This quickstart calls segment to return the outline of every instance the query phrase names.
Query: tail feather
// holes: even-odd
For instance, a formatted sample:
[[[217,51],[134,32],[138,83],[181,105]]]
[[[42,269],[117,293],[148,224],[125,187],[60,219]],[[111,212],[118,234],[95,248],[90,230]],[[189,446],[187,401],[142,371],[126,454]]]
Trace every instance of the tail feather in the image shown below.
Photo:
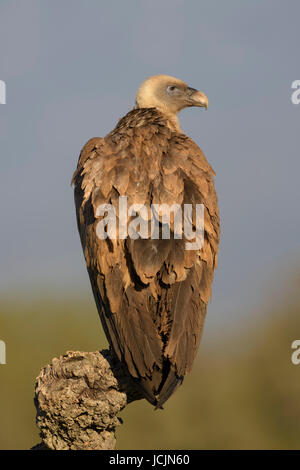
[[[143,395],[146,400],[154,406],[158,405],[157,404],[157,398],[154,393],[153,390],[151,382],[149,382],[149,380],[145,378],[141,378],[139,379],[135,379],[135,382],[137,387]]]
[[[173,367],[171,366],[167,377],[159,393],[159,395],[155,409],[159,409],[158,408],[162,409],[162,406],[174,392],[175,391],[177,387],[181,385],[183,381],[184,376],[178,376],[175,371]]]

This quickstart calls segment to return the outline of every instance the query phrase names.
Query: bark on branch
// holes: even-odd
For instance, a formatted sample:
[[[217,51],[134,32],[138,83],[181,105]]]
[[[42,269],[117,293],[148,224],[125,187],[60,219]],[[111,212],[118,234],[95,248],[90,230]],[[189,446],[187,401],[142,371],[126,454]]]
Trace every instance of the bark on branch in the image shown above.
[[[143,398],[124,367],[115,356],[112,350],[104,350],[100,352],[89,352],[69,351],[63,356],[53,359],[52,363],[43,368],[36,381],[34,402],[37,410],[37,423],[42,441],[35,449],[68,450],[103,450],[114,449],[116,444],[115,431],[122,421],[116,416],[130,402]]]

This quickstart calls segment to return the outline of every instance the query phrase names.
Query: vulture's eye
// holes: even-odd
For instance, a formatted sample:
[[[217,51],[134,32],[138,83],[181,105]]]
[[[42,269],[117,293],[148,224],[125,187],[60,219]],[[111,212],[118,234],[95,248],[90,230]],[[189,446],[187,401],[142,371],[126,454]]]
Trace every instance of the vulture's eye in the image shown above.
[[[167,92],[171,93],[178,90],[178,88],[176,86],[172,85],[171,85],[167,87]]]

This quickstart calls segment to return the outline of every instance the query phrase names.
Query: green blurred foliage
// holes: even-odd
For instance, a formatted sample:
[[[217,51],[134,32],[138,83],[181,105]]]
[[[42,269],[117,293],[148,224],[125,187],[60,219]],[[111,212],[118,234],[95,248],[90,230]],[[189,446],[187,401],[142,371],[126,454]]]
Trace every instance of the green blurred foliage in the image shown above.
[[[300,338],[300,304],[297,287],[291,294],[281,295],[281,301],[253,313],[250,320],[233,328],[223,328],[218,337],[208,338],[206,332],[192,373],[186,377],[183,385],[165,405],[165,409],[156,411],[144,400],[130,404],[121,414],[124,424],[117,430],[118,449],[292,449],[300,447],[300,367],[291,363],[291,342]],[[11,298],[3,299],[0,305],[0,339],[5,341],[7,348],[7,365],[0,365],[0,449],[28,449],[39,442],[38,431],[35,424],[35,409],[33,404],[34,382],[42,366],[68,350],[96,350],[108,346],[91,296],[87,299],[77,294],[53,297],[41,295],[37,298],[28,296],[18,301]]]

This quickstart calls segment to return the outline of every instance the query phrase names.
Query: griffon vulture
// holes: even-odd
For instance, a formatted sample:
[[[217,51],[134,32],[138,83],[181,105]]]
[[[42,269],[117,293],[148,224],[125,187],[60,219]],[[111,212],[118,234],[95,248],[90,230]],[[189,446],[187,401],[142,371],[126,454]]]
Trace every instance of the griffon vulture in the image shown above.
[[[142,83],[136,97],[136,106],[123,117],[106,137],[90,139],[83,148],[73,178],[78,227],[93,292],[103,327],[110,344],[118,358],[126,365],[129,373],[148,401],[159,409],[182,382],[186,373],[190,372],[200,341],[217,260],[219,237],[219,213],[213,179],[214,172],[199,147],[180,130],[177,113],[184,108],[194,106],[207,108],[208,100],[205,95],[178,79],[163,74],[149,78]],[[204,242],[201,249],[186,250],[185,233],[181,238],[174,236],[174,217],[169,219],[170,238],[110,237],[108,232],[106,239],[97,236],[97,225],[102,218],[97,211],[98,206],[106,203],[114,206],[117,219],[125,219],[128,223],[133,220],[133,213],[122,214],[117,210],[120,196],[127,197],[128,206],[139,203],[149,208],[151,204],[175,204],[181,208],[185,204],[201,204],[204,211]],[[160,233],[165,220],[160,212],[157,216]],[[191,223],[195,229],[195,218],[193,214]]]

